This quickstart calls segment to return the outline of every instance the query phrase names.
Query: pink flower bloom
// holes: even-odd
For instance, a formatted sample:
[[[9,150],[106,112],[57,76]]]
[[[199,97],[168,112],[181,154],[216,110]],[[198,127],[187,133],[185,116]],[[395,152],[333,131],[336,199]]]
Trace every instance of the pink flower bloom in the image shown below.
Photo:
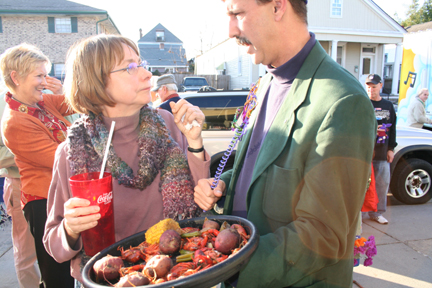
[[[364,266],[371,266],[373,263],[372,258],[368,258],[364,260]]]

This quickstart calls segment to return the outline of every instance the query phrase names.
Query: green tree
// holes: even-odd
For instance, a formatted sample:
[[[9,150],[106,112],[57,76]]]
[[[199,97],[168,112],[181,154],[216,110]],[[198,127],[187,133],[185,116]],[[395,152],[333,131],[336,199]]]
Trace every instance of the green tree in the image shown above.
[[[426,0],[423,5],[421,9],[420,10],[421,15],[422,19],[422,23],[424,23],[432,21],[432,0]]]
[[[400,23],[402,26],[407,27],[418,24],[425,23],[431,21],[432,21],[432,0],[426,0],[423,5],[419,8],[419,0],[412,0],[412,2],[410,6],[409,7],[407,14],[407,19],[406,19]]]
[[[156,70],[152,72],[152,75],[156,76],[160,76],[162,74],[157,70]]]

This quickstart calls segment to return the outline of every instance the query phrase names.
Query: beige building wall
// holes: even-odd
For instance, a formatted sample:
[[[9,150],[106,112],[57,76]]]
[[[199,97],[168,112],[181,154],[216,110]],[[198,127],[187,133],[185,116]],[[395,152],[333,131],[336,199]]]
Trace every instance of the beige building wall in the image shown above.
[[[314,1],[313,5],[308,5],[308,18],[309,26],[314,27],[327,27],[325,28],[333,27],[342,30],[346,29],[390,31],[395,31],[395,28],[382,18],[373,8],[366,4],[364,0],[347,0],[343,1],[342,12],[342,18],[331,18],[331,0],[320,0],[318,1]]]
[[[359,77],[359,68],[360,58],[361,44],[359,43],[347,43],[346,48],[346,54],[345,69],[346,69],[358,79]]]

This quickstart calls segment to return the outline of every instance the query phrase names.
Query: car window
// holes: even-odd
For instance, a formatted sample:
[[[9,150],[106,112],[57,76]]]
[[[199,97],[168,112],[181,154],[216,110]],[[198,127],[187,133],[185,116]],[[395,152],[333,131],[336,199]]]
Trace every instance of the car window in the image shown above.
[[[187,86],[207,86],[208,84],[206,80],[207,79],[185,79],[184,85]]]
[[[231,122],[233,121],[235,113],[238,107],[243,107],[246,100],[247,95],[241,95],[239,96],[210,96],[196,97],[186,98],[187,101],[196,106],[200,107],[204,114],[206,118],[203,127],[204,130],[231,130]]]

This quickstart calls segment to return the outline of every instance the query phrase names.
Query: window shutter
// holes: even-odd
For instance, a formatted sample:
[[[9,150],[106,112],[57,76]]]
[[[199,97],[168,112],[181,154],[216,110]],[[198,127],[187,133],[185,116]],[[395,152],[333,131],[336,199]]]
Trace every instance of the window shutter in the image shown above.
[[[2,26],[2,19],[0,16],[0,33],[3,33]]]
[[[53,63],[51,66],[51,69],[49,73],[47,74],[50,76],[54,76],[54,74],[55,68]]]
[[[54,17],[48,17],[48,32],[51,33],[55,33],[55,22]]]
[[[71,17],[71,29],[72,33],[76,33],[78,32],[77,17]]]

